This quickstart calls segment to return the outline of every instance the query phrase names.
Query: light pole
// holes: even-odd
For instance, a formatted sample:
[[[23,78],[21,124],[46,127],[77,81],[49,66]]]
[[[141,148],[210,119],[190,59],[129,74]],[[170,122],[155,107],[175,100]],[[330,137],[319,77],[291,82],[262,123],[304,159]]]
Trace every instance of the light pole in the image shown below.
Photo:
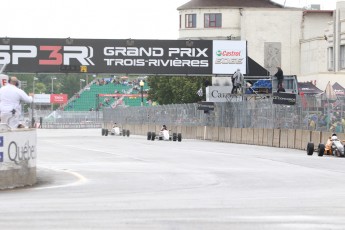
[[[54,88],[53,86],[54,80],[58,79],[55,77],[51,77],[52,82],[51,87],[51,94],[55,93],[54,92]],[[51,103],[51,110],[53,110],[53,103]]]
[[[31,109],[32,116],[31,127],[33,128],[35,123],[34,116],[34,108],[35,104],[34,106],[35,91],[35,81],[39,79],[36,77],[34,77],[33,80],[33,94],[32,98],[33,97]]]
[[[143,90],[144,84],[143,79],[142,81],[141,79],[139,84],[141,89],[141,106],[143,106]]]
[[[85,81],[84,79],[80,79],[80,91],[82,88],[82,82],[86,82]]]

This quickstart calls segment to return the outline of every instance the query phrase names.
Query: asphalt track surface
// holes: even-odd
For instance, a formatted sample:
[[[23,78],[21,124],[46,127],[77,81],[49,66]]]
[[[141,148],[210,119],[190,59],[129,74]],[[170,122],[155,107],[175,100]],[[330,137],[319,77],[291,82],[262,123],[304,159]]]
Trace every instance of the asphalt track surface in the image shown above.
[[[345,158],[308,156],[304,151],[236,144],[183,139],[182,142],[162,141],[149,141],[143,136],[101,136],[101,129],[73,130],[43,130],[38,130],[38,159],[37,164],[38,184],[32,187],[19,189],[0,191],[0,229],[6,230],[15,229],[43,230],[52,229],[167,229],[171,230],[184,229],[242,229],[285,229],[293,230],[306,229],[345,229]]]

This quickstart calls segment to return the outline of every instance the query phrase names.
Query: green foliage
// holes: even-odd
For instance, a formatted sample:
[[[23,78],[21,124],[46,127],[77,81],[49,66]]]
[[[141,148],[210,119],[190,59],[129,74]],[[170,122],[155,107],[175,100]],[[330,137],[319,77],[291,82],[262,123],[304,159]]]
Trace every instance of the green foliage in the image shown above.
[[[211,83],[211,76],[175,76],[150,76],[147,80],[150,89],[148,93],[148,99],[156,102],[161,105],[166,104],[174,104],[193,103],[205,100],[205,88],[204,84],[207,79]],[[197,92],[201,87],[203,88],[204,95],[200,98],[197,94]]]

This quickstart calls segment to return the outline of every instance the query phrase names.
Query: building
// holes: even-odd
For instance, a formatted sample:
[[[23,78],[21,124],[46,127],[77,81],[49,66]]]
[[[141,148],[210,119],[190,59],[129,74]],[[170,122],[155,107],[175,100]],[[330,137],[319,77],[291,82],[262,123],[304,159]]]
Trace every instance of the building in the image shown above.
[[[300,81],[313,81],[319,88],[324,89],[329,81],[345,85],[345,41],[344,28],[345,22],[345,0],[339,1],[336,10],[320,10],[319,5],[313,5],[308,9],[285,7],[269,0],[192,0],[178,8],[180,18],[179,39],[213,39],[246,40],[248,45],[248,56],[265,68],[273,74],[277,66],[281,66],[285,75],[297,75]]]

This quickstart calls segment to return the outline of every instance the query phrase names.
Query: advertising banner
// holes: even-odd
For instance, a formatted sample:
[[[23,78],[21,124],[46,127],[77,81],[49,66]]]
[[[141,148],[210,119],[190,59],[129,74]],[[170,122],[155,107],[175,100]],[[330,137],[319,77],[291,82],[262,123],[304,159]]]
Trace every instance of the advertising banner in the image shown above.
[[[230,97],[231,95],[232,86],[210,86],[206,88],[206,101],[213,102],[228,102],[227,97]]]
[[[33,100],[34,98],[34,103],[41,104],[50,104],[51,99],[50,98],[50,94],[35,94]]]
[[[36,158],[37,154],[36,149],[36,130],[26,130],[24,131],[8,132],[4,132],[0,134],[0,170],[6,170],[16,168],[20,169],[24,165],[29,168],[36,167]]]
[[[296,94],[290,93],[273,93],[273,104],[291,105],[295,105],[296,103]]]
[[[67,103],[68,99],[68,95],[66,94],[50,94],[50,103],[55,104],[63,104]]]
[[[236,41],[215,40],[213,43],[213,74],[233,74],[239,68],[242,74],[246,74],[246,69],[247,71],[246,65],[247,61],[246,42],[244,41]]]
[[[140,40],[124,39],[120,40],[98,39],[71,39],[17,38],[8,38],[8,44],[0,43],[0,65],[7,64],[6,72],[56,73],[65,72],[105,73],[144,74],[183,75],[231,74],[239,67],[245,75],[246,67],[246,42],[242,41],[182,40]]]

